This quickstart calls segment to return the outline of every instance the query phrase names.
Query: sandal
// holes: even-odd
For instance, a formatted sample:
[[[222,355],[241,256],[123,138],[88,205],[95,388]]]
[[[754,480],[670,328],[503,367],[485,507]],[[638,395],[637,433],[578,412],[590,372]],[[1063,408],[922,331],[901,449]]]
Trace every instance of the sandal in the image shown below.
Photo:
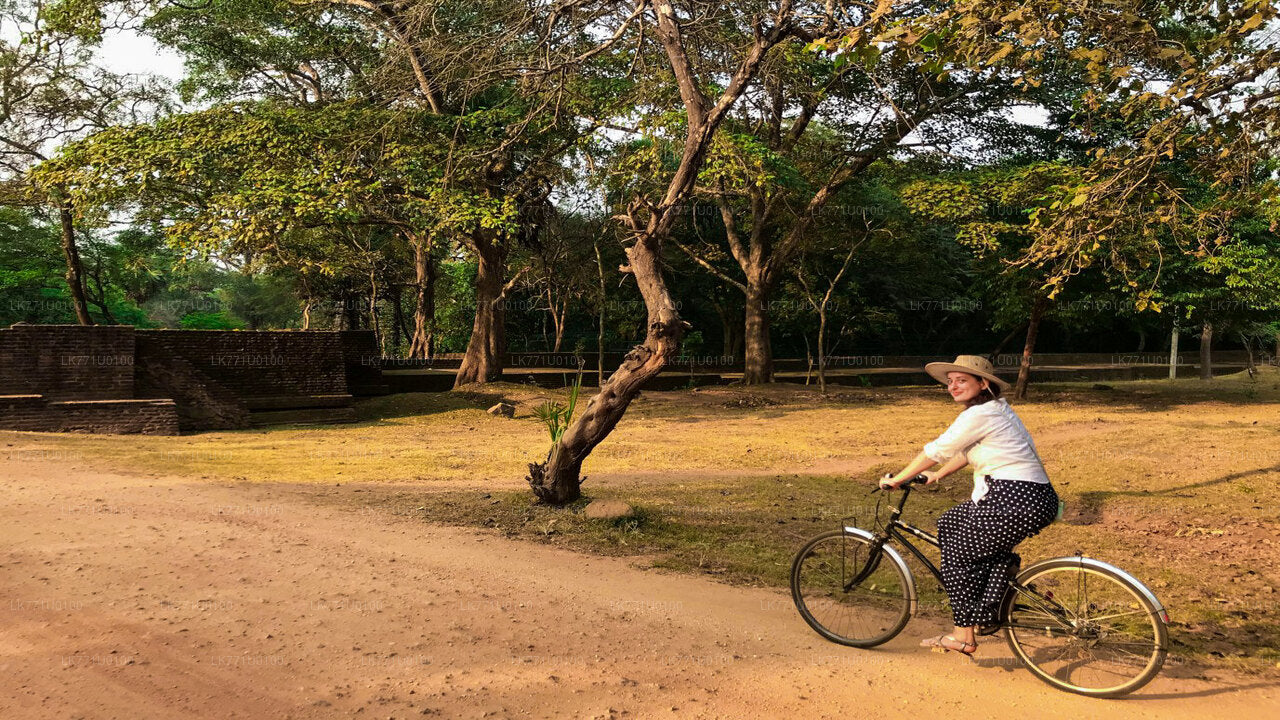
[[[928,638],[921,641],[921,646],[929,647],[936,652],[942,652],[955,651],[961,653],[967,657],[971,657],[978,647],[975,643],[967,643],[959,640],[950,635],[941,635]]]

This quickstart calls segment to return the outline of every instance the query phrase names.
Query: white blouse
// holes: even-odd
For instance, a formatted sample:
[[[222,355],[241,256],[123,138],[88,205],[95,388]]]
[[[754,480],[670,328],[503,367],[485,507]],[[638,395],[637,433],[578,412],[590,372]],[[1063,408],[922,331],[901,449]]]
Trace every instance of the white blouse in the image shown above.
[[[970,498],[976,503],[987,495],[988,487],[984,477],[1044,483],[1050,482],[1028,431],[1005,399],[1000,398],[964,409],[942,436],[924,446],[925,455],[939,463],[944,463],[962,451],[974,468],[974,488]]]

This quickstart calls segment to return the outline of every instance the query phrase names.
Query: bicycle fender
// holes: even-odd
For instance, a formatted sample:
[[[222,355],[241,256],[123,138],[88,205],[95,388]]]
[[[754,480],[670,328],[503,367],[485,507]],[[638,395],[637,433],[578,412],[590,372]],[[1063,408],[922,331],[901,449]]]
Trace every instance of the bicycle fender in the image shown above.
[[[1097,559],[1081,555],[1075,555],[1049,559],[1036,562],[1024,570],[1019,575],[1019,583],[1033,571],[1039,567],[1053,563],[1062,563],[1114,573],[1133,585],[1152,605],[1160,616],[1166,623],[1169,621],[1167,612],[1163,605],[1147,586],[1129,573],[1113,565]]]
[[[909,603],[909,617],[915,617],[917,610],[917,594],[913,575],[909,566],[894,547],[885,544],[881,546],[881,551],[886,555],[902,569],[905,580]],[[874,534],[864,529],[846,525],[843,529],[845,534],[856,536],[874,542],[876,538]]]

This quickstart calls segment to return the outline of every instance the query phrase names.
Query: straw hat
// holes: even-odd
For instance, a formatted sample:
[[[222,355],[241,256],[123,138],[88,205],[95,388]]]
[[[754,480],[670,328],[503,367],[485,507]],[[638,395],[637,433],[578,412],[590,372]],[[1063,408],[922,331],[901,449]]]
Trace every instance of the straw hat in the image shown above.
[[[957,371],[966,373],[989,380],[999,386],[1002,392],[1010,389],[1010,384],[995,375],[993,365],[984,357],[972,355],[959,355],[953,363],[935,362],[926,364],[924,369],[933,378],[944,384],[948,384],[947,373]]]

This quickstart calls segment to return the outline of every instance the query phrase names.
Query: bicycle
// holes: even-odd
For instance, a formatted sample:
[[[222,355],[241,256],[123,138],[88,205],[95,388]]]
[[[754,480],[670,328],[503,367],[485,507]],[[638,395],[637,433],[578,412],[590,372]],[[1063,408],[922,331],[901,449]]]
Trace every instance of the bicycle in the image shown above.
[[[1079,554],[1036,562],[1012,577],[1000,608],[1000,624],[985,635],[1003,630],[1010,649],[1035,676],[1061,690],[1096,697],[1115,697],[1131,693],[1149,682],[1160,671],[1168,651],[1167,612],[1152,592],[1136,579],[1116,566]],[[857,648],[872,648],[895,638],[919,608],[913,573],[894,545],[906,547],[942,584],[941,572],[908,536],[938,548],[937,537],[900,520],[912,484],[923,484],[926,476],[918,475],[902,485],[902,494],[884,526],[876,532],[855,526],[847,517],[840,528],[811,538],[796,555],[791,567],[791,590],[796,607],[808,625],[829,641]]]

